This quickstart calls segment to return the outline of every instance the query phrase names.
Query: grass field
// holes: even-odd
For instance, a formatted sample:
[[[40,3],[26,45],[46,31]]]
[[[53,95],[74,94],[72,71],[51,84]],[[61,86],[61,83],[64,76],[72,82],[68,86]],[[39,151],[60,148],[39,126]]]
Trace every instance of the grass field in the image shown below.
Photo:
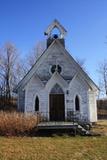
[[[36,138],[38,137],[32,138],[2,138],[1,136],[0,141],[0,160],[107,160],[107,137],[65,137],[59,137],[55,136],[57,137],[42,137]]]
[[[52,137],[22,137],[7,137],[9,138],[4,137],[0,137],[0,160],[107,160],[107,136],[97,136],[85,137],[79,136],[73,137],[65,135],[63,136],[56,136],[56,135]],[[107,121],[100,121],[94,126],[93,131],[98,132],[102,130],[105,133],[107,133]]]

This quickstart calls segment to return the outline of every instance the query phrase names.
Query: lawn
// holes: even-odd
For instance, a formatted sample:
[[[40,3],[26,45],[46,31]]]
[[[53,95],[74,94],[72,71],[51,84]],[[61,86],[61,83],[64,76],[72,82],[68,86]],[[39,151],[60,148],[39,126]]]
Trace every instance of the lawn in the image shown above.
[[[56,136],[54,137],[36,137],[30,138],[26,137],[22,138],[19,137],[9,138],[0,137],[0,160],[81,160],[107,160],[107,138],[106,136],[102,137],[78,137],[80,136],[75,137],[61,136],[63,137]]]
[[[78,136],[74,137],[65,135],[61,136],[57,136],[55,135],[52,137],[4,137],[0,137],[0,160],[107,160],[107,136],[103,135],[107,135],[107,120],[104,121],[98,121],[98,122],[92,129],[94,132],[99,133],[99,132],[104,136],[94,136],[88,137],[84,136]]]

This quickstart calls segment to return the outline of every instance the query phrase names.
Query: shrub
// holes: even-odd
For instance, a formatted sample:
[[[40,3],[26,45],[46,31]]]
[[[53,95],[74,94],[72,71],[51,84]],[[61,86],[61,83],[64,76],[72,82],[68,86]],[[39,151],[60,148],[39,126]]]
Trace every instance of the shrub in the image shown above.
[[[40,119],[40,115],[38,114],[32,114],[28,113],[30,114],[26,113],[28,114],[13,112],[5,112],[1,111],[0,114],[0,135],[5,136],[3,135],[8,136],[14,136],[29,135],[33,129],[33,128],[37,129],[37,124],[39,123]]]

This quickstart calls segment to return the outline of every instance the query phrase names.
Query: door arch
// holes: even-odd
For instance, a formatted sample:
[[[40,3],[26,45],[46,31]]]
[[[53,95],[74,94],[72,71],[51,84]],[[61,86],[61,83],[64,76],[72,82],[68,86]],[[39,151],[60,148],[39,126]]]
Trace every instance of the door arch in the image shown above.
[[[55,84],[53,88],[51,90],[49,96],[49,109],[50,115],[49,113],[50,117],[50,121],[64,121],[65,119],[65,102],[64,93],[61,87],[59,86],[61,85]]]

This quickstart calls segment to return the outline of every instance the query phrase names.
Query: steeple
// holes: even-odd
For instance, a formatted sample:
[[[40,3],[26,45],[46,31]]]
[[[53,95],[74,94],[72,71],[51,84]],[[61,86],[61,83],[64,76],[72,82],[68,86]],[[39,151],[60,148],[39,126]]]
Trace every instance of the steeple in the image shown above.
[[[48,27],[44,33],[47,37],[47,49],[51,43],[56,39],[58,39],[63,46],[65,46],[65,42],[64,39],[67,32],[65,28],[58,22],[59,21],[55,19]]]

